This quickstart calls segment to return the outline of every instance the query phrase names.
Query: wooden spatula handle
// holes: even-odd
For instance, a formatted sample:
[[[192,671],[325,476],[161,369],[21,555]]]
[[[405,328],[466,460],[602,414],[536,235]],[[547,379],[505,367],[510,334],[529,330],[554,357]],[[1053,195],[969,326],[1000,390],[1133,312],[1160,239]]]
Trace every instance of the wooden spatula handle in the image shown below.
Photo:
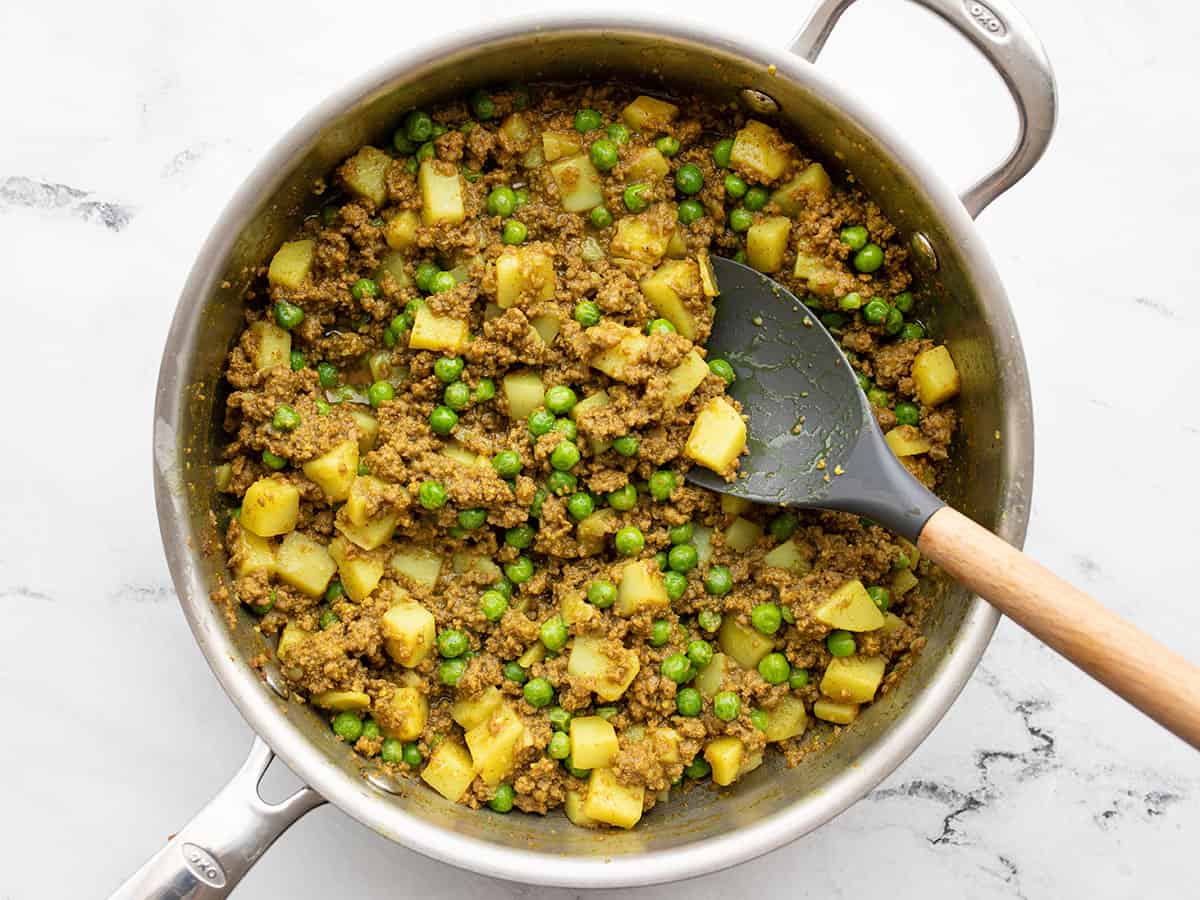
[[[1101,683],[1187,742],[1200,750],[1200,669],[965,516],[946,506],[931,516],[918,538],[919,549],[949,574]]]

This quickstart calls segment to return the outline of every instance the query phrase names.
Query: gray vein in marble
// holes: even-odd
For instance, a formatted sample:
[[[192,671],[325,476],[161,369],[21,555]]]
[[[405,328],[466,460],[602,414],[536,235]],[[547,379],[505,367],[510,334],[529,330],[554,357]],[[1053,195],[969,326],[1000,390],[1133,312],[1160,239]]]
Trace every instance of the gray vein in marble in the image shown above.
[[[212,145],[206,142],[197,145],[185,148],[174,155],[163,167],[161,171],[161,177],[165,179],[175,178],[185,173],[192,168],[195,164],[206,156]]]
[[[175,595],[171,587],[164,585],[140,585],[124,584],[108,594],[107,598],[110,603],[132,602],[137,603],[157,603],[174,599]]]
[[[54,598],[50,595],[23,585],[17,585],[5,588],[0,588],[0,599],[18,599],[53,602]]]
[[[89,223],[97,223],[114,232],[119,232],[133,219],[133,209],[118,203],[88,199],[92,196],[90,192],[66,185],[44,181],[23,176],[0,177],[0,211],[11,208],[25,208],[59,212]]]
[[[1133,298],[1133,302],[1137,305],[1154,312],[1166,318],[1172,319],[1176,319],[1180,318],[1179,314],[1162,302],[1151,298],[1138,296]]]

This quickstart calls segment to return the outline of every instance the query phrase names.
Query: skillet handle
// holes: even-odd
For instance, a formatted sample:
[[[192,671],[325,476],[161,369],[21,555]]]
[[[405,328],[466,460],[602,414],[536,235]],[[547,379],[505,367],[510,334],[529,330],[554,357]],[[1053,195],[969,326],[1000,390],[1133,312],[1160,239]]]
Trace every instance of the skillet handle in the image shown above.
[[[1020,119],[1016,143],[1006,159],[963,194],[960,199],[973,219],[996,198],[1019,181],[1043,155],[1054,129],[1057,107],[1056,86],[1052,68],[1042,45],[1026,19],[1004,0],[910,0],[937,15],[970,41],[992,65],[1005,83],[1014,101]],[[822,0],[790,45],[791,51],[812,62],[816,60],[841,16],[856,0]]]
[[[281,834],[304,814],[326,801],[310,788],[304,787],[279,804],[267,804],[259,795],[258,786],[274,756],[267,743],[256,737],[246,762],[224,788],[154,856],[111,895],[110,900],[213,900],[228,897],[244,875]]]

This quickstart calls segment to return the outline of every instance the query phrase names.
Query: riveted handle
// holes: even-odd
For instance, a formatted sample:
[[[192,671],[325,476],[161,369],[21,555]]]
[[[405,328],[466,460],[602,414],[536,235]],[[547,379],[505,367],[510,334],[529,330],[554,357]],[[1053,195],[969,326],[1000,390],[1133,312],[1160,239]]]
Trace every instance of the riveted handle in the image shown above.
[[[993,66],[1008,88],[1018,111],[1019,127],[1016,143],[1004,161],[973,185],[960,198],[973,219],[995,199],[1020,180],[1044,154],[1055,125],[1057,105],[1056,85],[1051,65],[1040,41],[1025,18],[1004,0],[909,0],[937,15],[970,41]],[[856,0],[823,0],[793,40],[789,49],[814,63],[841,16]]]

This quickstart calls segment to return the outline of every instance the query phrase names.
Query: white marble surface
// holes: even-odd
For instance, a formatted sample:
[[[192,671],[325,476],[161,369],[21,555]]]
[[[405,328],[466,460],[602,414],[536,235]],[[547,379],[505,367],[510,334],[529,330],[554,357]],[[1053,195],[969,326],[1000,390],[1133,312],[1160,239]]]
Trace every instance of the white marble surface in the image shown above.
[[[2,4],[0,16],[0,303],[7,340],[2,362],[7,427],[0,441],[0,699],[6,712],[0,751],[0,899],[102,897],[208,798],[241,761],[251,735],[207,670],[175,603],[158,539],[150,488],[150,415],[160,346],[187,268],[221,205],[268,145],[307,108],[371,62],[461,23],[557,6],[541,0],[461,3],[471,15],[447,17],[413,4],[122,0]],[[982,217],[981,228],[1010,292],[1027,346],[1037,410],[1038,468],[1028,550],[1193,658],[1200,658],[1200,610],[1191,565],[1196,554],[1200,409],[1197,405],[1200,269],[1190,251],[1200,187],[1196,164],[1200,109],[1185,96],[1200,74],[1200,20],[1165,1],[1098,0],[1088,5],[1025,1],[1056,65],[1063,102],[1058,136],[1038,170]],[[1013,898],[1196,896],[1193,856],[1200,818],[1198,757],[1007,623],[1002,625],[975,679],[930,739],[874,794],[821,831],[760,861],[690,883],[611,896],[855,896]],[[876,106],[938,164],[951,184],[963,186],[1008,145],[1013,118],[1000,85],[964,45],[925,14],[892,0],[871,0],[848,15],[821,65]],[[303,819],[245,880],[239,898],[462,896],[564,897],[568,892],[494,882],[444,866],[388,843],[330,807]],[[693,0],[674,14],[773,43],[796,26],[805,5]]]

